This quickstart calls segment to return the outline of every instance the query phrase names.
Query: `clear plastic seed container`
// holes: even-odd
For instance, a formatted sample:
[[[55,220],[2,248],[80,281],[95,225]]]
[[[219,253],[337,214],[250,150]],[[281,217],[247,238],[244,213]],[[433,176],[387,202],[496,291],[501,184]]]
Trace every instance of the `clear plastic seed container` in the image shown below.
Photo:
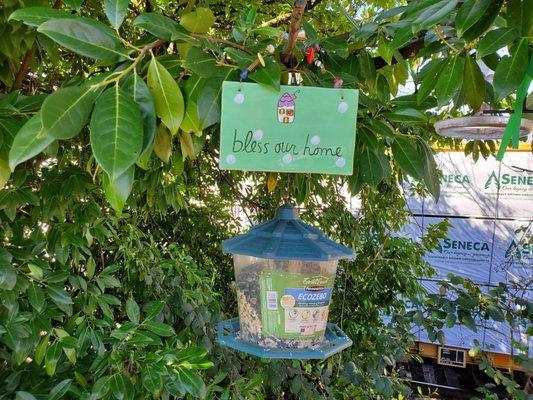
[[[328,313],[337,265],[337,260],[328,261],[277,260],[234,254],[235,275],[240,323],[240,339],[269,348],[307,348],[319,344],[323,341],[328,318]]]

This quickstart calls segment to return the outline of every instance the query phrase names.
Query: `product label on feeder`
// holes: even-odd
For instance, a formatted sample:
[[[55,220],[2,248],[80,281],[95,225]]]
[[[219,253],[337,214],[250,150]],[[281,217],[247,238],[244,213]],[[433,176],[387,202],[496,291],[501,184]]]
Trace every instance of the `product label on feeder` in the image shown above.
[[[262,274],[260,279],[263,332],[283,339],[297,339],[314,338],[323,334],[327,324],[329,303],[330,303],[335,275],[330,274],[326,275],[289,273],[281,271],[269,271]]]
[[[224,81],[222,88],[222,100],[220,138],[220,168],[234,170],[306,173],[324,173],[338,175],[352,175],[356,129],[356,121],[358,101],[358,91],[353,89],[327,88],[296,86],[281,86],[279,92],[259,84]]]

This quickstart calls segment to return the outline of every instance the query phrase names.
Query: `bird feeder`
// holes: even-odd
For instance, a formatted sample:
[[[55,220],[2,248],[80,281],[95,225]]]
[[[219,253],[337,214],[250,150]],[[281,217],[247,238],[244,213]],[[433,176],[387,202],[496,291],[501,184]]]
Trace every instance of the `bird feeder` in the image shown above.
[[[478,116],[457,118],[453,118],[440,121],[435,124],[435,129],[440,135],[448,137],[471,140],[501,140],[509,120],[509,116],[486,116]],[[533,121],[526,119],[520,119],[520,127],[519,136],[522,137],[526,136],[533,132]]]
[[[235,277],[239,317],[218,324],[218,343],[261,357],[272,358],[323,359],[351,345],[352,341],[335,325],[327,322],[338,259],[354,258],[352,250],[325,237],[323,233],[299,220],[297,209],[289,205],[284,205],[278,209],[273,220],[254,226],[247,234],[223,240],[223,251],[234,255]]]

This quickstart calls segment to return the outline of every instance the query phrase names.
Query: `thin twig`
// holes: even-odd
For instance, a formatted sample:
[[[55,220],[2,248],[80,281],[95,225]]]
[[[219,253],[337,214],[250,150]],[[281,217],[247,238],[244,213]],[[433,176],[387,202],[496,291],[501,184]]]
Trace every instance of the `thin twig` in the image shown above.
[[[199,39],[203,38],[213,43],[222,44],[228,45],[229,46],[240,50],[252,55],[255,54],[253,51],[242,45],[232,42],[228,40],[214,37],[206,35],[198,34],[193,33],[192,36]]]

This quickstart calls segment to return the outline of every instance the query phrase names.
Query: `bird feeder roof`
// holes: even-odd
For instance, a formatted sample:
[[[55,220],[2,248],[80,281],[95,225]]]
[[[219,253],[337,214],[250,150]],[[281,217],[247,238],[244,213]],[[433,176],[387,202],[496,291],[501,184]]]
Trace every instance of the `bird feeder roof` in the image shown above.
[[[252,227],[248,233],[224,240],[222,244],[223,251],[227,253],[244,255],[268,259],[292,260],[327,261],[356,257],[354,252],[345,246],[329,239],[319,230],[303,222],[299,218],[298,210],[294,207],[286,204],[279,208],[276,212],[274,219]]]

